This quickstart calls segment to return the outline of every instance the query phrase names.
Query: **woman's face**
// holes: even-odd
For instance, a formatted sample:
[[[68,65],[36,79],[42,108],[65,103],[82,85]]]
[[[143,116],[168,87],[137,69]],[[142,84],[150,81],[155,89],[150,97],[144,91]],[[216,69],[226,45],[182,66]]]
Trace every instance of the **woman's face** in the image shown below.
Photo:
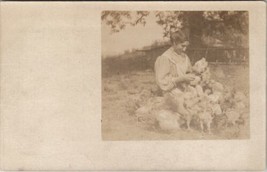
[[[184,53],[185,52],[188,45],[189,45],[189,41],[186,41],[182,43],[174,43],[173,45],[174,51],[178,54]]]

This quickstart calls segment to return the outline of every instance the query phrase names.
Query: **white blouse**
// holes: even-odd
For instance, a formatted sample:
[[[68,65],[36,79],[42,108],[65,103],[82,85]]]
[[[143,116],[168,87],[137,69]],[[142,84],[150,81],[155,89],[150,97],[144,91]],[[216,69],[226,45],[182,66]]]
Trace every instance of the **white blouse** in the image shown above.
[[[159,86],[161,90],[169,92],[172,91],[176,91],[181,92],[183,86],[182,83],[178,84],[177,85],[174,81],[173,83],[175,77],[176,78],[185,75],[186,73],[191,71],[191,64],[190,60],[187,55],[183,53],[179,55],[175,52],[173,48],[171,47],[165,52],[160,56],[157,59],[155,63],[155,70],[156,82],[158,86]]]

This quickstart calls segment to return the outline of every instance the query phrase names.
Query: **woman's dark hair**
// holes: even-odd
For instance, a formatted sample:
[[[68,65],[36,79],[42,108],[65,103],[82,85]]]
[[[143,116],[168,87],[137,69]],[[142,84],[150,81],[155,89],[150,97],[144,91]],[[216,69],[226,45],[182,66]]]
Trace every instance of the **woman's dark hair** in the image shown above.
[[[189,41],[189,31],[186,29],[180,29],[174,32],[171,32],[170,35],[170,39],[172,44],[182,43],[186,41]]]

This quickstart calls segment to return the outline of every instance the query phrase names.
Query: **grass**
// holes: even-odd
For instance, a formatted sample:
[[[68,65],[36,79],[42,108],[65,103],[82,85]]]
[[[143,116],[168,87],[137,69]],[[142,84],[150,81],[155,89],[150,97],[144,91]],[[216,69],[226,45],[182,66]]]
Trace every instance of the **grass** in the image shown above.
[[[114,60],[110,63],[103,61],[102,66],[102,88],[103,86],[102,95],[102,138],[105,140],[161,140],[190,139],[249,139],[249,121],[247,121],[246,125],[230,126],[218,128],[214,127],[215,123],[212,126],[212,135],[207,134],[201,135],[199,128],[195,127],[193,131],[190,132],[184,129],[174,133],[165,133],[159,130],[157,127],[141,121],[134,115],[134,111],[148,98],[157,94],[156,90],[156,86],[153,69],[147,64],[143,64],[145,60],[139,58],[120,61],[121,59]],[[212,64],[210,68],[212,74],[212,78],[220,82],[224,85],[233,87],[247,94],[249,93],[249,70],[248,66],[242,65],[218,65]],[[127,65],[120,68],[117,64],[122,64]],[[143,100],[139,99],[143,93]]]

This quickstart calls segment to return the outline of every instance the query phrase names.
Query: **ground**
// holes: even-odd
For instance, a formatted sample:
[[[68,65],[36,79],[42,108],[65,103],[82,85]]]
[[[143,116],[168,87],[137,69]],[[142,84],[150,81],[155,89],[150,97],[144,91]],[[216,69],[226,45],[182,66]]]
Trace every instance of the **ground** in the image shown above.
[[[112,66],[103,65],[103,71],[110,70],[110,75],[103,76],[102,81],[102,138],[105,140],[168,140],[191,139],[249,139],[249,121],[244,124],[233,126],[229,126],[222,129],[217,129],[212,126],[212,134],[207,133],[201,134],[200,130],[196,127],[191,131],[187,131],[186,129],[182,129],[176,132],[172,133],[163,132],[153,125],[146,123],[140,122],[134,114],[134,113],[129,110],[129,98],[138,97],[142,91],[146,90],[150,92],[154,90],[156,86],[153,69],[139,70],[133,70],[121,73],[117,72],[112,72]],[[233,87],[243,92],[247,95],[249,95],[249,67],[246,65],[238,65],[234,64],[230,65],[222,65],[210,64],[209,66],[212,74],[212,78],[220,82],[225,85]]]

